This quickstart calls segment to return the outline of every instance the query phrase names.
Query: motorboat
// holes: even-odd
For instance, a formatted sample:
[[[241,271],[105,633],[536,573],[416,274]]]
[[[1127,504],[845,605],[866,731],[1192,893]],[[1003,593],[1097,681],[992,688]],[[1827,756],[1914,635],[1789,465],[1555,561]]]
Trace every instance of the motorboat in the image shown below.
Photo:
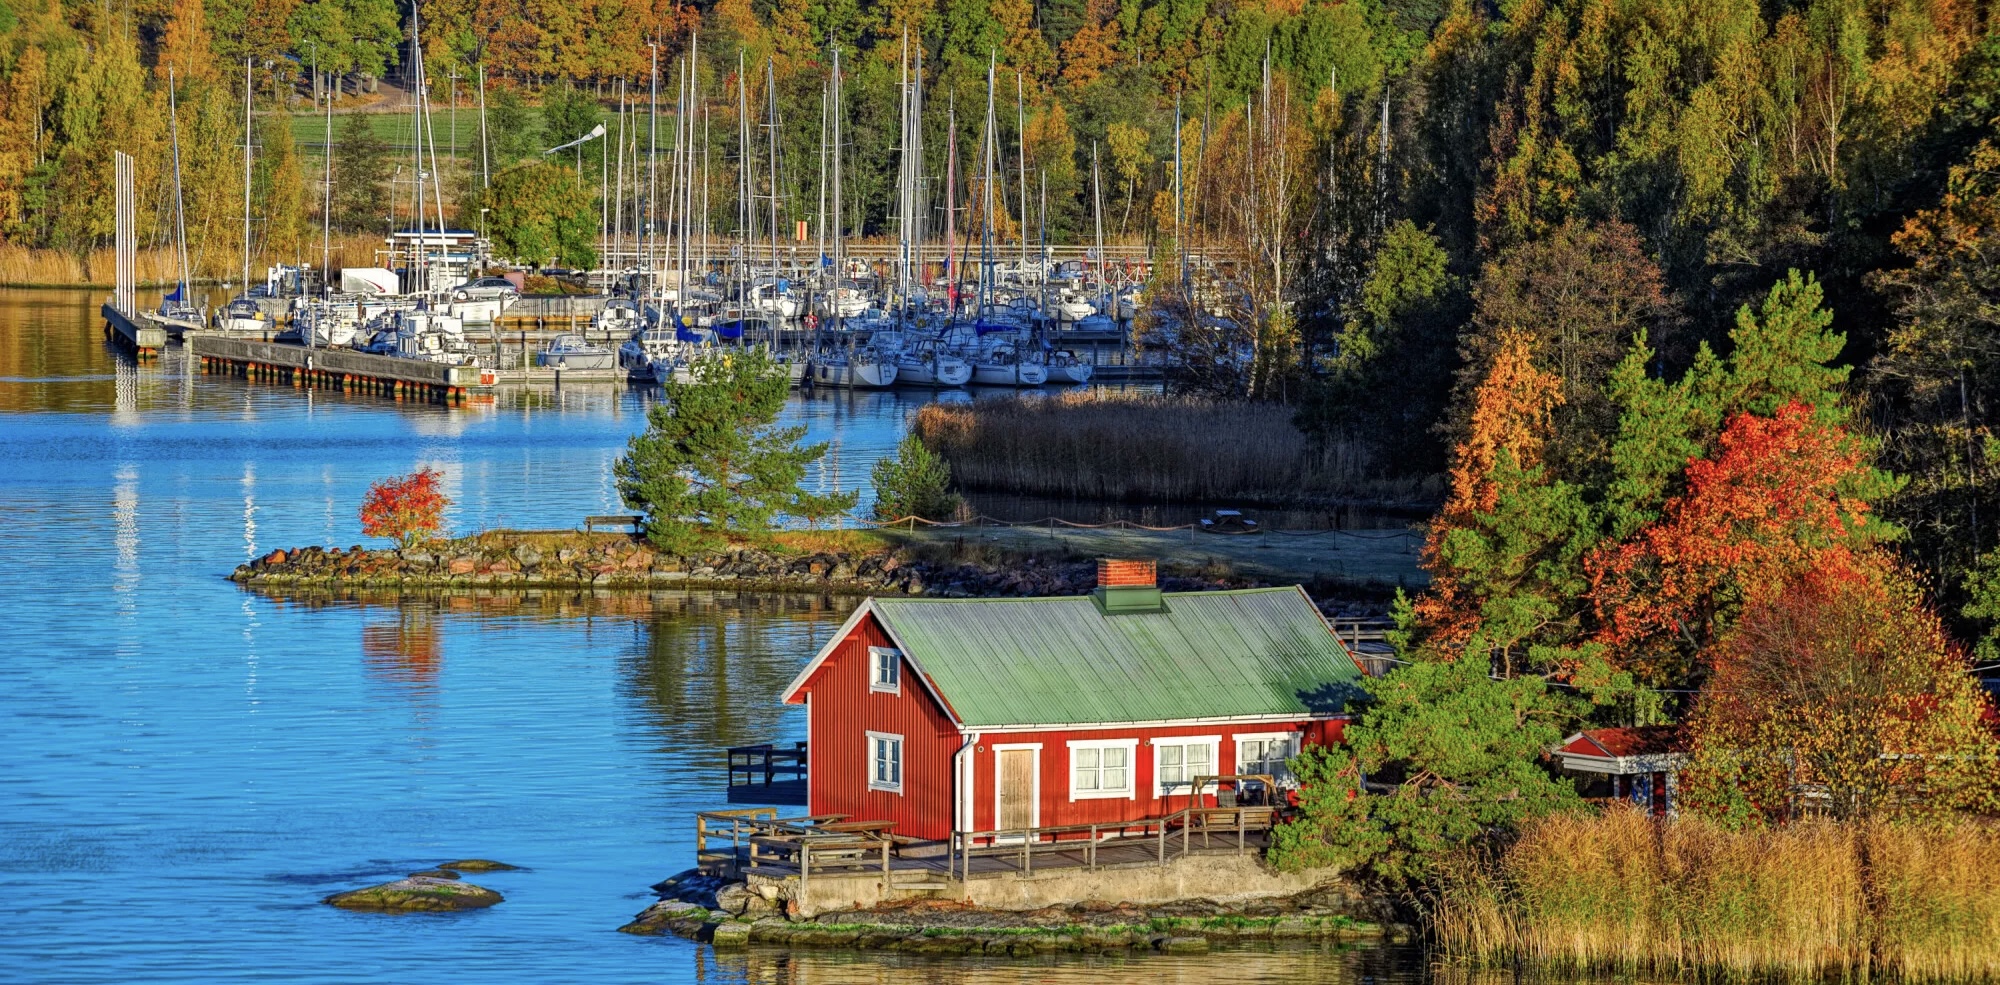
[[[537,354],[537,366],[559,370],[607,370],[617,366],[617,353],[603,346],[591,343],[582,335],[577,333],[563,333],[558,335]]]
[[[318,348],[350,346],[358,334],[360,324],[353,300],[331,299],[310,299],[304,302],[294,315],[291,332],[301,344]]]
[[[868,294],[852,281],[837,281],[816,299],[816,306],[821,317],[830,320],[837,318],[845,320],[857,318],[870,309],[871,303]]]
[[[234,299],[214,314],[214,327],[227,334],[262,337],[274,331],[274,322],[254,298],[244,295]]]
[[[633,298],[615,297],[607,301],[600,310],[592,316],[591,328],[608,336],[623,334],[636,337],[658,318],[649,317],[650,312],[642,307]]]
[[[1048,382],[1060,384],[1083,384],[1091,380],[1094,368],[1091,362],[1080,357],[1071,350],[1058,350],[1050,353],[1045,364]]]
[[[1077,322],[1098,313],[1097,307],[1081,296],[1073,292],[1064,291],[1051,304],[1051,312],[1060,322]]]
[[[388,327],[376,333],[364,350],[393,356],[456,365],[473,361],[473,349],[463,334],[463,325],[455,316],[422,308],[410,310],[397,310],[383,315]]]
[[[651,364],[656,360],[665,357],[670,358],[680,344],[675,332],[672,328],[661,326],[643,328],[621,344],[616,353],[618,365],[632,374],[651,377]]]

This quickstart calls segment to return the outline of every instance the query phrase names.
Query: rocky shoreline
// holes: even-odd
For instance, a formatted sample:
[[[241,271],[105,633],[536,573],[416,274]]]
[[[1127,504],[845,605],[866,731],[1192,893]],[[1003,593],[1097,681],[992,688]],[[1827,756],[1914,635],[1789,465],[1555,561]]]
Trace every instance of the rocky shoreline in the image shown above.
[[[672,934],[730,949],[756,944],[857,949],[933,955],[985,954],[1024,957],[1047,953],[1206,952],[1215,943],[1257,941],[1317,941],[1407,938],[1409,929],[1391,922],[1387,905],[1361,897],[1344,885],[1323,886],[1295,896],[1234,902],[1200,899],[1146,906],[1090,901],[1026,911],[992,910],[950,900],[914,900],[868,909],[823,913],[810,919],[793,919],[775,886],[756,887],[690,870],[652,887],[663,897],[619,931],[639,935]]]
[[[678,588],[801,591],[829,594],[887,594],[974,597],[1070,595],[1087,593],[1096,584],[1093,560],[1025,558],[983,562],[931,557],[907,545],[887,542],[852,549],[803,551],[747,546],[685,556],[664,553],[639,537],[628,535],[521,532],[487,534],[400,550],[311,546],[276,550],[236,568],[228,578],[251,587],[358,587],[418,589],[467,587],[635,589]],[[1264,582],[1197,570],[1179,571],[1169,562],[1162,565],[1161,586],[1170,592],[1259,586]]]

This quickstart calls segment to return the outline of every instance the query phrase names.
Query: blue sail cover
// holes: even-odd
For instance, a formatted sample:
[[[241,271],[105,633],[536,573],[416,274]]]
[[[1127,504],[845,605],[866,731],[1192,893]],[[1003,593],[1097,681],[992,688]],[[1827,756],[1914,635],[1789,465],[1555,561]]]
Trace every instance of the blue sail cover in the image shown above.
[[[732,320],[715,323],[714,328],[718,337],[725,339],[740,339],[744,334],[744,322],[739,314]]]
[[[676,339],[683,342],[696,343],[703,341],[703,337],[695,331],[683,320],[676,323],[675,332]]]
[[[183,286],[177,284],[173,291],[163,296],[163,301],[174,302],[178,302],[183,300]]]

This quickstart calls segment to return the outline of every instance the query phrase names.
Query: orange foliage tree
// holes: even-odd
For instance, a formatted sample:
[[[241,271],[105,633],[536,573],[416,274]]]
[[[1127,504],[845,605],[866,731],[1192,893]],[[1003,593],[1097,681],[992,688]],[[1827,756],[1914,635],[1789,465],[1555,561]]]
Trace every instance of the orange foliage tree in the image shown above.
[[[1537,636],[1552,622],[1561,621],[1565,599],[1575,597],[1577,587],[1551,583],[1551,575],[1568,566],[1561,558],[1574,552],[1570,542],[1593,528],[1573,487],[1550,478],[1542,467],[1541,454],[1552,411],[1562,400],[1559,381],[1534,365],[1531,340],[1524,333],[1507,331],[1499,338],[1485,378],[1474,391],[1466,430],[1456,448],[1450,471],[1450,494],[1431,527],[1422,555],[1432,578],[1430,590],[1416,600],[1411,613],[1426,645],[1446,655],[1466,648],[1500,650],[1505,663],[1513,646]]]
[[[443,529],[443,513],[452,501],[438,488],[439,472],[426,468],[406,476],[382,480],[372,485],[360,509],[362,529],[367,536],[395,539],[400,548],[406,548],[437,535]]]
[[[1992,808],[1999,768],[1994,737],[1983,728],[1984,698],[1968,670],[1968,662],[1907,574],[1874,551],[1842,557],[1755,585],[1740,618],[1709,652],[1713,670],[1690,722],[1696,761],[1683,782],[1688,805],[1741,820],[1786,820],[1810,808],[1846,818]]]
[[[1815,567],[1850,565],[1861,550],[1895,535],[1894,527],[1870,517],[1869,502],[1893,488],[1893,481],[1871,467],[1871,448],[1843,427],[1818,420],[1811,407],[1793,400],[1768,417],[1740,412],[1723,427],[1714,455],[1687,463],[1684,492],[1668,501],[1660,519],[1625,541],[1599,547],[1585,560],[1603,643],[1630,647],[1656,635],[1699,647],[1712,640],[1718,619],[1735,613],[1747,593]]]

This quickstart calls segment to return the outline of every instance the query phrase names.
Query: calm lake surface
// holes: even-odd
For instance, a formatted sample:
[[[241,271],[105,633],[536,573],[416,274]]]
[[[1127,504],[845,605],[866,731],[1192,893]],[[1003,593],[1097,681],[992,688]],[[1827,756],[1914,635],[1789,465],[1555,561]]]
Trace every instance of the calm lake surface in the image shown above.
[[[370,481],[427,465],[446,474],[454,529],[575,526],[583,514],[619,509],[610,470],[651,398],[619,387],[504,394],[492,403],[449,409],[294,390],[185,373],[177,350],[142,368],[117,358],[101,339],[94,294],[0,291],[0,601],[0,914],[0,980],[49,982],[458,980],[632,982],[1404,982],[1422,977],[1422,961],[1406,948],[1295,949],[1014,963],[763,950],[727,956],[677,938],[634,938],[614,931],[652,899],[646,887],[692,860],[692,813],[723,800],[722,746],[803,736],[803,721],[773,697],[854,603],[813,597],[693,593],[605,596],[282,599],[244,591],[222,579],[234,565],[278,547],[361,543],[355,508]],[[882,393],[797,397],[786,414],[834,450],[811,481],[822,488],[861,489],[925,395]],[[350,914],[317,904],[318,898],[468,855],[528,867],[476,879],[508,896],[496,909],[447,917]]]

